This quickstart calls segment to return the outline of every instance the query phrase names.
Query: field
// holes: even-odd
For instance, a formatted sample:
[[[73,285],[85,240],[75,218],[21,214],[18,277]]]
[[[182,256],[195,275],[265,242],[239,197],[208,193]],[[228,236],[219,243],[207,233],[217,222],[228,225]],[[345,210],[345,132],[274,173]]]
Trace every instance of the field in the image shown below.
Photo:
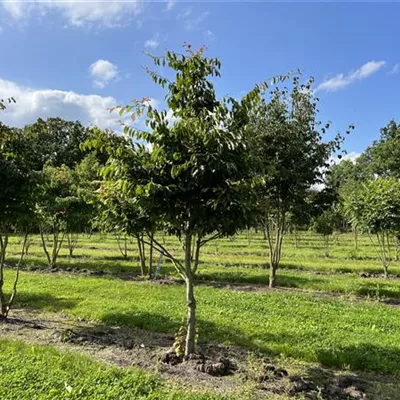
[[[268,290],[268,254],[262,234],[251,231],[230,239],[221,239],[206,245],[201,256],[196,291],[200,350],[220,356],[226,353],[238,363],[239,369],[234,375],[222,378],[210,377],[200,372],[187,372],[183,366],[167,367],[158,361],[161,354],[171,345],[185,313],[184,286],[167,260],[162,264],[156,280],[150,281],[141,277],[135,244],[129,243],[128,259],[124,259],[119,251],[116,238],[98,234],[80,237],[73,258],[69,258],[67,248],[62,248],[57,270],[52,271],[47,268],[38,237],[33,236],[20,281],[17,299],[10,323],[1,327],[1,398],[20,399],[85,398],[89,399],[174,398],[304,398],[339,399],[343,398],[400,399],[400,388],[397,382],[400,370],[400,262],[393,262],[389,268],[391,278],[385,280],[372,243],[367,236],[359,236],[356,250],[353,234],[341,234],[332,239],[329,257],[325,257],[322,239],[306,231],[285,238],[281,268],[278,272],[277,289]],[[265,361],[285,370],[284,378],[276,374],[266,379],[259,379]],[[13,237],[9,249],[9,260],[16,263],[19,238]],[[174,238],[159,236],[177,253],[180,245]],[[10,288],[15,271],[10,267],[6,272],[6,286]],[[347,378],[347,385],[339,383]]]

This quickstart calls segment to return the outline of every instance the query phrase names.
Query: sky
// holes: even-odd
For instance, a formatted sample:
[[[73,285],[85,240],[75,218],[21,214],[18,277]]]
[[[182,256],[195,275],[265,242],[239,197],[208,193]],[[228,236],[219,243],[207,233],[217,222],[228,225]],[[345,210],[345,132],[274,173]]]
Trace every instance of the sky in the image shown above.
[[[181,0],[171,1],[65,1],[49,0],[45,2],[0,0],[0,99],[12,96],[18,101],[1,114],[2,121],[13,126],[22,126],[41,118],[57,116],[72,120],[80,119],[84,124],[95,124],[103,128],[118,129],[118,116],[106,110],[118,104],[128,104],[132,99],[151,98],[154,105],[162,109],[165,92],[155,85],[145,71],[146,66],[151,66],[151,61],[145,52],[161,55],[168,49],[181,51],[184,41],[196,47],[203,45],[207,46],[206,56],[218,57],[222,63],[222,77],[215,81],[219,96],[228,95],[239,98],[257,84],[276,75],[300,69],[305,79],[311,76],[315,78],[315,92],[319,99],[320,120],[332,122],[332,133],[346,130],[351,123],[356,127],[346,139],[344,146],[352,158],[379,137],[379,130],[393,118],[400,122],[400,54],[399,49],[400,27],[400,3],[392,2],[272,2],[264,1],[240,2],[226,1],[190,2]]]

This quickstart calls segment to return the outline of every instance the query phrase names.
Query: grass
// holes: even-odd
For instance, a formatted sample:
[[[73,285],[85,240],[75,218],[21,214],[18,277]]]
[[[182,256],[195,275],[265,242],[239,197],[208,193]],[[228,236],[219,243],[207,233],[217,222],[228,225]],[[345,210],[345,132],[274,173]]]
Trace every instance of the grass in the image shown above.
[[[262,234],[253,232],[249,237],[244,233],[232,239],[226,238],[207,244],[202,251],[196,290],[200,341],[240,346],[251,351],[259,351],[285,362],[334,367],[344,370],[361,371],[390,375],[392,379],[400,374],[400,307],[389,306],[381,301],[388,298],[395,302],[400,300],[400,279],[384,279],[378,275],[370,278],[359,277],[361,273],[382,274],[382,269],[370,239],[360,235],[356,251],[352,234],[340,234],[332,243],[329,257],[324,257],[324,245],[318,236],[302,231],[297,241],[292,234],[285,238],[281,268],[278,272],[278,291],[268,291],[268,254]],[[107,272],[106,277],[94,277],[81,274],[42,274],[40,270],[47,267],[38,236],[34,236],[21,276],[16,306],[28,309],[41,309],[88,320],[101,325],[122,325],[171,334],[178,330],[185,312],[185,290],[183,284],[160,285],[146,281],[138,282],[129,279],[141,274],[135,242],[129,244],[129,259],[122,258],[115,237],[96,234],[89,238],[82,236],[71,260],[65,245],[61,250],[58,268],[68,272],[76,269]],[[202,399],[227,398],[172,388],[155,376],[130,368],[123,370],[101,364],[73,354],[61,353],[52,348],[26,346],[21,343],[0,341],[0,398],[11,399],[176,399]],[[18,237],[12,237],[8,251],[9,260],[14,263],[18,257]],[[181,244],[173,238],[165,237],[166,244],[176,255],[181,253]],[[161,269],[161,276],[177,278],[172,265],[166,260]],[[15,271],[6,270],[6,289],[10,290]],[[393,261],[389,269],[392,275],[400,274],[400,263]],[[40,271],[28,272],[32,268]]]
[[[348,369],[397,374],[400,370],[400,309],[388,307],[378,303],[277,291],[259,293],[239,292],[226,289],[218,289],[200,285],[197,289],[199,327],[201,340],[236,345],[274,355],[282,355],[301,360]],[[155,285],[148,282],[138,283],[111,279],[57,275],[45,275],[25,272],[22,276],[18,300],[19,306],[44,309],[49,311],[60,312],[106,324],[134,326],[153,331],[173,333],[177,331],[185,309],[184,298],[184,287],[180,285]],[[6,277],[8,281],[10,271]]]
[[[64,352],[60,352],[49,346],[27,346],[21,342],[0,340],[0,398],[10,400],[43,400],[76,399],[99,400],[142,400],[146,399],[157,400],[195,400],[214,400],[227,398],[204,393],[188,393],[167,387],[164,383],[153,374],[145,373],[137,369],[130,368],[124,369],[104,365],[79,355]]]

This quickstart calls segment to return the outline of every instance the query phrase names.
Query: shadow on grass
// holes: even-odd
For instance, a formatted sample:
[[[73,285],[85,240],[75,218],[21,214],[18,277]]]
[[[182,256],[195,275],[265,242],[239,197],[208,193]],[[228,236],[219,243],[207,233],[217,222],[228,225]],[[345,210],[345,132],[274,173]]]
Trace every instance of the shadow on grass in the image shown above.
[[[48,293],[43,293],[39,294],[35,293],[27,293],[22,291],[17,293],[13,307],[14,308],[37,309],[45,309],[49,311],[59,312],[68,309],[73,309],[78,303],[78,299],[68,298],[62,297],[58,297]]]
[[[200,318],[197,321],[199,336],[199,344],[213,343],[211,344],[225,343],[249,350],[256,351],[260,351],[271,356],[278,356],[279,352],[273,350],[268,347],[268,342],[275,343],[285,342],[292,343],[296,340],[295,336],[284,332],[277,334],[263,332],[259,334],[253,333],[250,335],[244,333],[238,329],[233,329],[229,326],[225,326]],[[164,338],[158,338],[159,341],[167,342],[171,346],[174,340],[174,336],[180,328],[182,323],[181,315],[177,315],[176,318],[168,318],[161,314],[137,311],[121,313],[109,313],[104,315],[101,319],[101,323],[105,326],[123,326],[133,328],[137,328],[149,332],[147,340],[154,342],[154,332],[164,334]],[[146,338],[141,337],[142,342],[146,345]]]
[[[368,343],[362,343],[352,346],[339,346],[333,349],[326,349],[317,351],[316,355],[318,362],[324,365],[349,369],[353,371],[361,371],[359,370],[382,373],[390,373],[394,374],[399,372],[400,358],[400,347],[384,347]]]
[[[278,356],[282,353],[287,356],[314,361],[307,356],[297,352],[295,344],[298,339],[296,335],[285,332],[273,333],[265,332],[255,333],[257,332],[246,333],[239,329],[232,329],[232,326],[225,326],[199,317],[198,322],[200,345],[211,343],[223,343],[236,346],[246,351],[260,352],[272,357]],[[327,367],[336,367],[353,371],[367,371],[383,373],[398,373],[400,362],[400,348],[394,347],[389,348],[370,344],[361,344],[354,346],[339,346],[314,351],[315,360]],[[168,318],[163,315],[149,312],[132,311],[124,313],[112,313],[106,314],[101,318],[102,326],[94,328],[109,331],[111,326],[139,328],[145,332],[139,333],[131,332],[131,339],[140,341],[146,346],[172,346],[174,334],[179,330],[181,325],[180,314],[173,318]],[[82,333],[89,337],[94,336],[94,340],[104,341],[95,333],[86,331]],[[318,338],[310,333],[307,339],[314,340]],[[319,373],[318,369],[309,372]],[[102,332],[99,336],[105,336]],[[279,351],[275,348],[284,349]]]

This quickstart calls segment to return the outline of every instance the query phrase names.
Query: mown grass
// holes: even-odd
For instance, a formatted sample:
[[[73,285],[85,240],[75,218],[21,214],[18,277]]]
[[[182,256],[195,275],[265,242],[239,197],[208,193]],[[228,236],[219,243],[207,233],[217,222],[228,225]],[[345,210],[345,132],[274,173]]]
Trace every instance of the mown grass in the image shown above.
[[[377,303],[309,294],[284,291],[250,292],[241,292],[200,285],[196,290],[198,302],[199,333],[202,341],[231,344],[262,351],[271,355],[282,355],[302,360],[348,369],[398,374],[400,370],[400,309],[388,307]],[[134,326],[152,331],[176,333],[185,310],[183,285],[159,285],[148,282],[130,282],[112,279],[31,273],[23,272],[17,306],[60,312],[105,324]],[[6,278],[9,283],[12,272],[7,271]]]
[[[330,257],[323,257],[323,246],[319,237],[309,232],[302,232],[299,236],[297,248],[293,235],[288,235],[284,244],[283,257],[277,280],[278,286],[312,291],[314,290],[380,298],[384,297],[400,299],[400,279],[361,278],[359,273],[369,273],[382,274],[382,269],[368,237],[360,236],[358,245],[357,258],[345,257],[354,251],[354,237],[350,234],[341,234],[332,246]],[[252,232],[249,240],[246,233],[232,239],[224,238],[207,245],[202,253],[198,279],[202,282],[216,281],[268,285],[268,255],[262,235]],[[128,243],[129,258],[125,261],[119,251],[117,242],[114,236],[96,234],[91,237],[81,236],[73,258],[68,258],[65,246],[61,251],[58,266],[65,270],[76,269],[94,271],[103,271],[112,276],[131,275],[140,275],[140,270],[135,243]],[[39,245],[39,237],[33,236],[33,243],[25,260],[25,265],[29,268],[46,268],[43,251]],[[176,276],[175,270],[169,262],[165,260],[160,272],[161,276]],[[180,245],[175,238],[165,237],[167,246],[179,255],[181,250]],[[10,249],[10,259],[16,261],[17,257],[17,238],[12,238]],[[393,275],[400,272],[400,262],[393,262],[389,270]],[[157,253],[154,261],[158,260]]]
[[[56,351],[54,348],[42,346],[28,346],[20,342],[0,340],[0,398],[6,400],[45,400],[76,399],[99,400],[131,400],[135,399],[168,400],[208,400],[227,399],[227,397],[198,393],[185,392],[167,387],[162,381],[153,374],[145,373],[137,369],[129,368],[123,369],[104,365],[79,355]]]

